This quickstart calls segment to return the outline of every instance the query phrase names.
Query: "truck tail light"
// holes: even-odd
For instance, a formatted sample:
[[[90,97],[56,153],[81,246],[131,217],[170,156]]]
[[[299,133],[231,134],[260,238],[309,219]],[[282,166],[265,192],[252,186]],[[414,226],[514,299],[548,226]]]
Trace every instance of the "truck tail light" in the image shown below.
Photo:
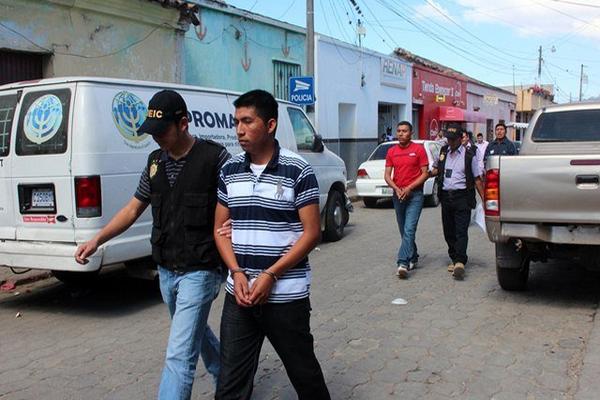
[[[357,179],[368,179],[369,177],[367,172],[366,169],[362,169],[362,168],[357,171]]]
[[[486,175],[485,190],[485,212],[486,216],[500,216],[500,173],[499,169],[492,169],[487,171]]]
[[[76,216],[79,218],[85,218],[100,217],[102,213],[101,182],[100,176],[90,176],[88,177],[76,177],[75,180],[76,208]]]

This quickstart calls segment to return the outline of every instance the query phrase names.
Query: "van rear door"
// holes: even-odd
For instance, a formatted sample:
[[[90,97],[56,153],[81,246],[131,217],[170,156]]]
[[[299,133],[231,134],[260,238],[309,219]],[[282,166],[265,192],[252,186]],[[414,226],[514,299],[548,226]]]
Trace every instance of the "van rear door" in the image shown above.
[[[14,154],[11,154],[12,134],[13,128],[15,124],[14,119],[18,98],[17,90],[0,92],[0,240],[14,240],[16,237],[16,231],[14,219],[14,199],[13,190],[11,182],[11,162],[14,158]]]
[[[33,241],[74,242],[73,220],[74,216],[73,183],[70,170],[71,152],[69,143],[71,139],[70,128],[72,121],[72,103],[75,92],[75,84],[52,85],[36,86],[24,88],[19,102],[17,124],[14,136],[14,153],[12,157],[12,188],[15,205],[13,213],[16,227],[16,240]]]

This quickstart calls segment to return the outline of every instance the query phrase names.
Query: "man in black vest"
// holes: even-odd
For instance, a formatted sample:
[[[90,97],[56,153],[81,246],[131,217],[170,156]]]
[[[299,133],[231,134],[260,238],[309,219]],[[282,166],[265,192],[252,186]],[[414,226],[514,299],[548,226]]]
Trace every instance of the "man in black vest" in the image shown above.
[[[174,91],[164,90],[154,95],[149,103],[148,116],[138,132],[149,133],[161,148],[150,154],[135,195],[93,239],[80,246],[75,255],[77,262],[84,264],[97,248],[129,228],[150,204],[153,220],[151,236],[152,256],[158,266],[161,294],[168,307],[172,321],[162,377],[158,395],[159,399],[190,399],[198,357],[201,356],[208,371],[216,379],[219,373],[219,342],[208,325],[207,320],[212,302],[219,292],[222,279],[220,258],[213,239],[214,212],[217,201],[217,187],[220,168],[230,156],[224,147],[214,142],[198,139],[189,134],[187,108],[184,99]]]
[[[437,180],[442,208],[442,220],[444,236],[448,246],[448,253],[451,260],[448,271],[452,273],[455,279],[463,280],[467,261],[468,232],[471,216],[471,210],[476,207],[476,189],[483,200],[483,185],[481,178],[480,164],[476,155],[474,145],[468,148],[461,145],[461,138],[464,130],[458,125],[449,125],[445,135],[449,144],[441,148],[439,158],[434,163],[433,175],[437,175]]]

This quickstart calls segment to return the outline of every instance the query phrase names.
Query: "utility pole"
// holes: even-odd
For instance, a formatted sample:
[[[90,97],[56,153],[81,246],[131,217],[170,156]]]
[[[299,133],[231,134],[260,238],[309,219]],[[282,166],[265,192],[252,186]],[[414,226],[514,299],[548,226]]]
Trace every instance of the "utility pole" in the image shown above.
[[[306,49],[306,75],[314,78],[315,73],[314,68],[314,56],[315,52],[314,33],[314,0],[307,0],[306,5],[307,32]],[[306,105],[306,112],[310,114],[314,112],[315,109],[313,105]]]
[[[513,93],[516,94],[515,81],[515,67],[513,63],[512,67],[513,77]]]
[[[580,79],[579,98],[580,103],[582,101],[583,89],[582,89],[584,78],[584,74],[583,70],[584,68],[584,64],[581,64]]]
[[[307,26],[307,46],[306,50],[307,64],[307,76],[314,76],[314,12],[314,0],[307,0],[306,4]]]
[[[541,86],[541,76],[542,58],[542,47],[540,44],[539,48],[538,65],[538,82]]]

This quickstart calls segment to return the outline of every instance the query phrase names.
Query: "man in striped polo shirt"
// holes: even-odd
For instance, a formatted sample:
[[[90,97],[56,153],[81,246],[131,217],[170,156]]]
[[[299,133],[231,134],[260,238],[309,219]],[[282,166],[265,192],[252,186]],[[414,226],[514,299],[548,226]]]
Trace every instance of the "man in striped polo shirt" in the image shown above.
[[[298,155],[280,147],[275,137],[279,105],[270,93],[260,90],[255,90],[242,95],[234,102],[236,131],[240,145],[244,151],[225,164],[221,170],[215,219],[215,241],[229,272],[226,288],[227,292],[221,322],[221,369],[217,386],[216,399],[250,399],[253,388],[253,382],[263,341],[266,336],[277,352],[300,399],[320,400],[330,398],[320,366],[314,354],[313,337],[310,332],[310,310],[309,293],[311,273],[307,255],[317,244],[320,236],[319,191],[316,178],[310,165]],[[231,239],[217,232],[229,218],[233,219]]]

